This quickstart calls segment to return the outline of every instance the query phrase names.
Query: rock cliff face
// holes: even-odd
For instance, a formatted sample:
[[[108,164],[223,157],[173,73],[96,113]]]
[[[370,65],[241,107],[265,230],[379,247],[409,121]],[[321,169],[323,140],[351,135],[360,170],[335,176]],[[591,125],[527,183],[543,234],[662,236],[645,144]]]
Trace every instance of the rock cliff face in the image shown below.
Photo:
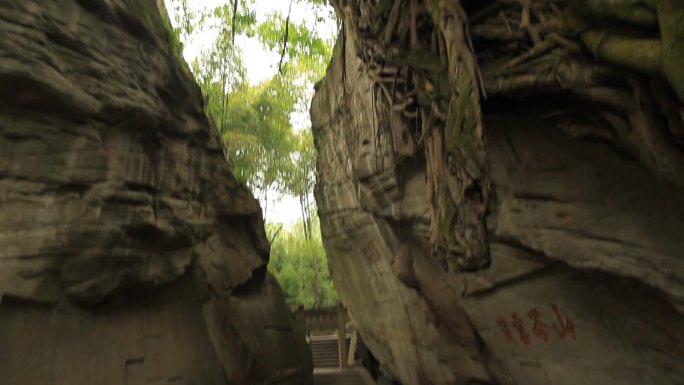
[[[312,363],[303,335],[297,329],[276,281],[266,271],[269,250],[258,203],[232,175],[217,134],[204,114],[201,94],[189,73],[173,53],[163,1],[139,0],[69,0],[61,1],[0,1],[0,182],[0,383],[8,385],[43,384],[173,384],[306,383],[310,378]]]
[[[318,85],[311,112],[318,155],[319,181],[315,191],[332,278],[360,333],[385,370],[404,384],[684,384],[684,200],[682,194],[681,100],[658,76],[648,79],[596,59],[569,35],[557,30],[563,21],[553,20],[563,3],[536,2],[531,20],[528,2],[465,3],[465,9],[453,9],[458,2],[431,1],[359,2],[334,1],[345,24],[325,79]],[[480,69],[472,74],[485,98],[470,88],[469,45]],[[466,14],[472,20],[468,29],[457,26]]]

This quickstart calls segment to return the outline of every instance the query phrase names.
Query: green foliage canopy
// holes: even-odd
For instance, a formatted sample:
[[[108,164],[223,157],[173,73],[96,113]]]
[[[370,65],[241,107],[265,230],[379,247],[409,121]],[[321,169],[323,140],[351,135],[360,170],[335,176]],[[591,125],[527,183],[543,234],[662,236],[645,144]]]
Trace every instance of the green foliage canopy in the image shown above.
[[[214,121],[223,141],[226,154],[233,166],[235,175],[266,203],[268,192],[291,195],[300,200],[301,220],[287,230],[267,222],[267,230],[273,238],[269,268],[279,281],[289,302],[302,304],[308,307],[333,306],[338,300],[328,270],[313,200],[316,154],[310,128],[295,130],[292,123],[294,114],[306,114],[312,93],[313,83],[323,76],[332,53],[332,42],[320,37],[314,25],[292,23],[289,16],[273,13],[259,23],[249,0],[236,0],[212,9],[197,11],[196,2],[189,0],[166,0],[173,12],[175,24],[172,41],[191,41],[193,36],[208,32],[217,37],[190,64],[191,70],[204,95],[206,112]],[[255,38],[268,50],[278,53],[281,57],[278,73],[259,84],[253,85],[248,82],[240,48],[235,38]],[[334,17],[334,13],[324,0],[291,0],[311,4],[317,22]]]
[[[267,233],[274,239],[271,245],[271,260],[269,266],[269,270],[276,278],[284,290],[287,302],[293,304],[301,304],[308,308],[330,307],[338,303],[339,299],[331,279],[321,238],[319,221],[314,219],[312,223],[312,236],[308,238],[304,236],[302,221],[297,222],[294,226],[288,229],[283,229],[274,224],[267,224]]]

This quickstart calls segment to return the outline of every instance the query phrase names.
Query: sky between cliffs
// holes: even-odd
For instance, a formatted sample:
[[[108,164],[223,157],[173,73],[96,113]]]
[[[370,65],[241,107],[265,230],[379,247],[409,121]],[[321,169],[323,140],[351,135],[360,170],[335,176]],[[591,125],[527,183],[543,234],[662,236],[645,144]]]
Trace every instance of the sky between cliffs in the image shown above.
[[[243,62],[247,71],[247,78],[251,84],[257,84],[270,78],[278,72],[279,52],[269,51],[263,47],[256,37],[236,36],[235,40],[242,52]],[[276,198],[268,201],[268,211],[266,215],[268,221],[290,224],[301,218],[299,203],[296,198],[288,195],[280,196],[276,192],[268,195]],[[316,29],[320,37],[331,40],[336,36],[337,27],[333,21],[318,22],[314,19],[311,5],[304,2],[293,1],[290,16],[291,22],[299,24],[305,24],[312,29]],[[190,37],[189,41],[185,41],[183,54],[188,64],[195,58],[216,39],[216,33],[210,30],[203,30]],[[265,21],[268,15],[277,12],[287,17],[290,1],[284,0],[246,0],[254,2],[249,7],[256,12],[257,22]],[[194,13],[204,10],[210,10],[225,4],[229,4],[231,0],[189,0],[189,5]],[[302,129],[310,126],[310,119],[308,111],[294,111],[291,117],[291,123],[295,129]],[[165,0],[165,4],[172,20],[174,20],[174,10],[169,0]],[[310,86],[309,101],[313,95],[313,85]]]

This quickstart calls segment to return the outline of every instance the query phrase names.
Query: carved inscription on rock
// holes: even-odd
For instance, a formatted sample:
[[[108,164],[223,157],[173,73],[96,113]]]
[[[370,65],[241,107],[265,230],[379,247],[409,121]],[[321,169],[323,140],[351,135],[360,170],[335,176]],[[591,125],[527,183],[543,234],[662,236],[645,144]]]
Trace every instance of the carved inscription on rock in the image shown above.
[[[551,341],[551,336],[549,324],[542,319],[542,313],[536,308],[532,308],[526,314],[526,318],[515,312],[511,313],[509,318],[499,315],[496,319],[496,323],[507,343],[512,344],[519,342],[524,346],[530,345],[534,338],[545,345]],[[558,340],[568,340],[575,341],[576,337],[574,323],[569,317],[562,314],[557,304],[551,304],[551,311],[554,321],[552,325]]]
[[[368,258],[369,261],[371,265],[375,265],[379,263],[381,259],[381,255],[375,243],[375,241],[370,241],[366,247],[364,249],[364,253]]]
[[[384,260],[379,248],[374,240],[371,240],[363,250],[364,255],[367,257],[372,269],[375,273],[370,281],[371,287],[375,298],[380,302],[386,302],[392,299],[391,291],[386,278],[386,274],[391,273],[391,270],[388,264],[383,264]],[[395,279],[393,274],[391,279]]]
[[[383,274],[378,276],[374,276],[371,280],[371,284],[374,296],[379,302],[384,302],[388,301],[392,299],[391,293],[386,281],[385,280],[385,274]]]

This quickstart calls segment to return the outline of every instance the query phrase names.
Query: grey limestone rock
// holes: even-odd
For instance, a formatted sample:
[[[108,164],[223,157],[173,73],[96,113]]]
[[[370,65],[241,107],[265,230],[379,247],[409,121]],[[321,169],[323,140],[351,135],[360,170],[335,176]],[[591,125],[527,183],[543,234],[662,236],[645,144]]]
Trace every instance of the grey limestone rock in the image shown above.
[[[311,110],[318,160],[319,179],[315,192],[333,280],[363,339],[383,367],[404,384],[456,384],[489,383],[537,385],[584,384],[684,384],[684,201],[681,188],[665,180],[618,147],[604,141],[576,139],[541,116],[547,101],[495,96],[483,103],[484,126],[493,188],[486,224],[491,263],[480,270],[465,271],[444,263],[430,252],[430,209],[426,196],[426,166],[418,136],[412,136],[412,121],[391,106],[368,69],[361,43],[355,41],[353,13],[336,47],[332,63],[315,96]],[[575,103],[571,97],[553,103]]]
[[[169,24],[162,1],[141,0],[0,1],[0,263],[0,383],[4,385],[53,384],[77,385],[171,383],[177,384],[304,383],[310,380],[312,364],[302,331],[298,329],[277,283],[266,271],[269,248],[258,203],[232,175],[217,134],[205,115],[200,90],[170,44]]]

